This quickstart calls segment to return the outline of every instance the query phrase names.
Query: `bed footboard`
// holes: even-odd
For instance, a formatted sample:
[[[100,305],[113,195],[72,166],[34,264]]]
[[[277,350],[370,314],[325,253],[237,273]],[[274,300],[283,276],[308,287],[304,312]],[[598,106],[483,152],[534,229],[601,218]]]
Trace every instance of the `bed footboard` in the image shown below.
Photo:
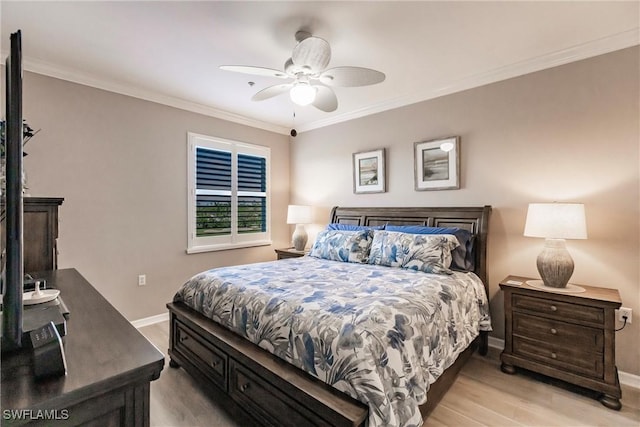
[[[243,424],[282,426],[320,425],[343,426],[364,426],[368,415],[366,406],[290,365],[255,345],[243,339],[180,303],[169,303],[168,307],[170,314],[170,345],[169,352],[171,368],[181,366],[206,388],[218,395],[229,398],[223,403],[234,414],[242,412],[249,416]]]
[[[368,409],[365,405],[285,362],[250,342],[245,340],[181,303],[169,303],[170,321],[169,365],[173,368],[182,367],[224,408],[243,426],[298,426],[302,425],[343,426],[364,426],[368,417]],[[477,348],[481,354],[486,354],[488,332],[483,333],[472,343],[430,388],[427,402],[419,408],[424,418],[429,415],[453,383],[457,375]]]

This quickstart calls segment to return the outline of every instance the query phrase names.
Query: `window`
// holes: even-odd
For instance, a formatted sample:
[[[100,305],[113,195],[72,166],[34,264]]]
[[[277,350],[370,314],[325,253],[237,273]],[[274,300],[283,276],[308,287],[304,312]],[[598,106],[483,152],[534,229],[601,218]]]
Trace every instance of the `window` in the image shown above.
[[[269,163],[270,148],[191,133],[188,133],[188,211],[189,219],[187,252],[191,253],[271,244],[270,237]]]

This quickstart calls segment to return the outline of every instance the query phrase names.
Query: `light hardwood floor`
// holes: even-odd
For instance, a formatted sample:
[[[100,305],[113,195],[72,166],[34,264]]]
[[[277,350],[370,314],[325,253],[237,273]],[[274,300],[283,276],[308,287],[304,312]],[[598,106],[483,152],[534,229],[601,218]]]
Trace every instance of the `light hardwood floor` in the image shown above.
[[[458,427],[495,426],[617,426],[640,426],[640,390],[622,385],[622,410],[618,412],[606,408],[591,397],[568,390],[566,386],[547,384],[543,380],[526,374],[508,375],[500,371],[499,352],[491,348],[489,356],[483,357],[476,354],[463,369],[452,387],[424,424],[425,427],[454,426]],[[182,369],[170,368],[166,357],[166,365],[159,379],[151,383],[151,427],[241,427],[220,407],[206,396],[191,377]],[[165,354],[168,347],[168,321],[140,328],[141,332]]]

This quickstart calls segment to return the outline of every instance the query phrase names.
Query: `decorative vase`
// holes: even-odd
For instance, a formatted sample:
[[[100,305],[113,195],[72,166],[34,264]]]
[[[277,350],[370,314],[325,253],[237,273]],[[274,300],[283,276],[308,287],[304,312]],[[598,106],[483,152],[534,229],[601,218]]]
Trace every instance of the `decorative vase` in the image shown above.
[[[544,248],[537,258],[537,267],[545,286],[556,288],[565,288],[574,270],[574,262],[566,248],[565,239],[546,239]]]

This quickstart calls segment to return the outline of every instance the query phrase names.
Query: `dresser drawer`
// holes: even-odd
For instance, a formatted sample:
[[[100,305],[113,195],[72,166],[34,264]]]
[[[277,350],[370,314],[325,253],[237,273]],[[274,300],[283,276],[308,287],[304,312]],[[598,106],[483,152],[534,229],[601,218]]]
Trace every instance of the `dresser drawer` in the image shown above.
[[[604,325],[604,310],[600,308],[556,301],[548,299],[516,294],[513,294],[512,303],[514,310],[525,310],[563,321],[573,322],[588,322],[592,324]]]
[[[565,346],[588,352],[602,353],[604,342],[604,333],[602,329],[597,329],[563,322],[556,320],[521,313],[513,312],[513,334],[528,338],[541,340],[552,344]]]
[[[228,360],[225,354],[210,343],[201,339],[185,325],[176,320],[175,335],[175,350],[184,354],[192,356],[191,359],[194,360],[197,368],[223,390],[227,392],[227,370]]]
[[[230,377],[230,388],[229,393],[232,398],[247,409],[252,416],[260,421],[260,425],[270,425],[275,427],[288,426],[292,427],[322,425],[328,424],[310,413],[297,402],[280,393],[270,384],[255,373],[232,359],[230,363],[231,370]]]
[[[604,354],[587,352],[565,345],[529,339],[523,337],[513,336],[513,353],[517,355],[525,357],[531,360],[536,360],[550,366],[585,376],[602,379],[604,370]]]

